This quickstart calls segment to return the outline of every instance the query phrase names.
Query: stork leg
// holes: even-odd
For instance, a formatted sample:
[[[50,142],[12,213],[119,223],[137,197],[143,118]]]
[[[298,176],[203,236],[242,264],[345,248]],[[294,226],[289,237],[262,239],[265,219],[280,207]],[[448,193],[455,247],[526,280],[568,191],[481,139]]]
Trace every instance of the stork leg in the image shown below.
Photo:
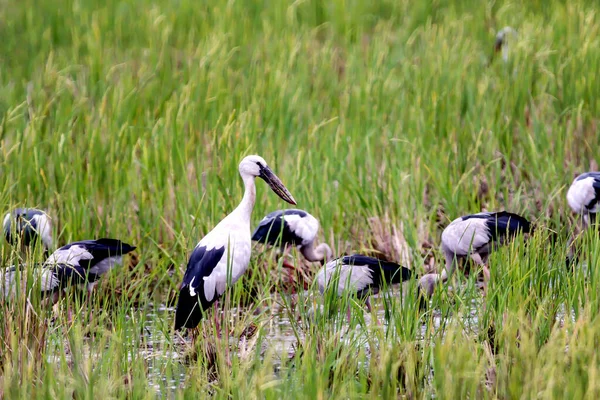
[[[287,275],[288,281],[291,285],[294,281],[293,276],[293,272],[296,268],[295,266],[289,263],[285,260],[282,263],[282,267],[287,271]]]
[[[374,318],[378,326],[381,326],[381,324],[376,313],[373,313],[373,310],[370,302],[370,298],[368,296],[365,303],[367,309],[372,316],[372,318]]]
[[[92,296],[94,288],[96,284],[96,282],[87,285],[87,294],[86,303],[88,311],[89,317],[89,321],[87,322],[91,323],[93,315],[92,300]]]
[[[218,307],[218,299],[214,304],[214,318],[217,336],[220,338],[221,336],[221,324],[219,316]]]
[[[282,265],[287,270],[288,280],[291,284],[293,281],[292,271],[296,269],[296,267],[292,264],[290,264],[287,260],[287,256],[289,255],[290,247],[291,246],[285,245],[282,256],[283,260]]]
[[[351,322],[351,316],[350,307],[348,304],[346,312],[347,320],[348,324],[352,323]]]
[[[92,313],[92,289],[88,289],[87,294],[87,304],[89,312],[90,317],[90,321],[91,321]]]
[[[214,304],[214,315],[215,325],[218,338],[222,338],[221,320],[222,316],[219,315],[218,300]],[[228,336],[226,333],[225,337],[225,361],[227,366],[230,367],[232,366],[230,358]],[[228,330],[226,328],[225,331],[227,334]]]
[[[479,253],[471,253],[471,258],[478,266],[482,267],[483,271],[484,279],[483,286],[483,290],[484,296],[487,292],[487,288],[490,278],[490,274],[488,266],[486,264]]]

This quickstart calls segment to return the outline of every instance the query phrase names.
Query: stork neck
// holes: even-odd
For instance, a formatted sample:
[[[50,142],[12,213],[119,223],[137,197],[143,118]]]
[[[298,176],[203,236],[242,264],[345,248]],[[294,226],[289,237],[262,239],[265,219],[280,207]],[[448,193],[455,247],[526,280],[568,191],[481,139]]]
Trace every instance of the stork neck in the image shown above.
[[[328,245],[324,243],[320,245],[315,248],[314,245],[314,241],[309,244],[301,247],[300,249],[304,257],[309,261],[314,262],[318,261],[322,261],[332,253]]]
[[[446,264],[444,269],[442,272],[443,277],[442,279],[446,280],[450,277],[451,277],[454,271],[456,259],[455,261],[455,254],[443,245],[442,248],[445,258]]]
[[[252,211],[255,203],[256,197],[255,178],[250,175],[242,175],[243,180],[245,188],[244,194],[242,200],[238,206],[235,210],[238,216],[249,222],[250,220]]]

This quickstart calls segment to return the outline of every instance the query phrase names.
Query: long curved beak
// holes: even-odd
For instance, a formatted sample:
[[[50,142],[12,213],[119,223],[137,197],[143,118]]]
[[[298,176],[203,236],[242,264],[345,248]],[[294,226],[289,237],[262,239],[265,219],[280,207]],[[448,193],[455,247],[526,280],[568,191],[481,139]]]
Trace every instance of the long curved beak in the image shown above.
[[[296,206],[296,202],[292,195],[281,181],[273,172],[268,166],[264,166],[260,171],[259,177],[265,181],[270,187],[280,198],[289,203]]]

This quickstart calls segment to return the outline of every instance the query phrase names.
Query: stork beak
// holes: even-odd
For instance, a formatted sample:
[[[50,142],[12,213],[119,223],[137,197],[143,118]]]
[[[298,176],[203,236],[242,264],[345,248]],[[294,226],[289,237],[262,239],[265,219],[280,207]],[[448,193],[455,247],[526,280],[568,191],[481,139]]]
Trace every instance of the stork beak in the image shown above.
[[[263,166],[265,167],[261,168],[259,177],[263,179],[278,196],[285,201],[293,205],[296,205],[296,202],[291,194],[285,186],[277,176],[273,172],[268,166]]]

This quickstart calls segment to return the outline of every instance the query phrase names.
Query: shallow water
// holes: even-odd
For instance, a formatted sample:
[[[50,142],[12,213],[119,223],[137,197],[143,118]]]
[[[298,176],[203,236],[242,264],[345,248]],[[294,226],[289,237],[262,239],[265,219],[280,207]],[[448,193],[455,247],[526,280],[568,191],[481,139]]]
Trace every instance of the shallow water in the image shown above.
[[[156,329],[157,321],[172,320],[175,309],[162,306],[149,305],[144,311],[146,319],[144,332],[147,348],[142,351],[148,363],[148,379],[159,395],[165,395],[165,391],[172,392],[182,387],[185,382],[187,368],[182,356],[185,346],[191,344],[191,339],[174,339],[171,347],[171,338],[166,337],[160,329]],[[299,342],[304,340],[305,330],[300,322],[295,322],[296,332],[289,318],[290,313],[280,305],[284,303],[276,298],[273,302],[273,307],[262,311],[258,318],[260,322],[263,336],[260,354],[264,357],[268,354],[273,365],[275,376],[281,361],[281,357],[291,357],[294,353]],[[341,340],[352,342],[352,344],[363,343],[365,352],[368,358],[370,351],[368,345],[366,331],[360,324],[351,329],[345,324],[340,335]],[[399,287],[391,289],[387,294],[380,293],[371,297],[371,301],[377,312],[377,318],[385,327],[386,323],[384,307],[379,304],[382,296],[400,296],[403,290]],[[254,350],[252,340],[243,338],[236,343],[237,338],[230,338],[231,347],[239,348],[241,358],[254,355]],[[172,377],[166,378],[163,372],[168,365],[174,365],[173,360],[180,360],[179,367]],[[436,310],[433,314],[433,321],[435,329],[440,328],[442,321],[442,317],[440,312]],[[320,295],[313,299],[311,293],[305,292],[302,297],[310,299],[309,303],[314,303],[320,306]],[[373,317],[365,308],[364,317],[366,326],[371,326]],[[232,308],[227,312],[234,319],[237,313],[248,312],[244,309]],[[476,326],[478,321],[474,318],[469,325]],[[422,338],[426,333],[426,328],[424,324],[421,333]],[[340,316],[345,322],[345,312],[341,312]],[[473,316],[475,316],[475,306],[473,306]]]
[[[177,334],[172,337],[170,326],[174,318],[175,308],[151,303],[142,309],[132,310],[130,315],[139,318],[141,313],[144,317],[143,329],[136,328],[133,324],[128,324],[132,332],[126,332],[125,337],[134,338],[141,336],[141,349],[132,344],[131,354],[143,356],[146,365],[148,381],[155,390],[158,397],[173,397],[176,391],[185,385],[189,368],[184,357],[185,351],[191,346],[191,339],[182,337]],[[262,357],[268,357],[273,366],[273,373],[276,377],[282,358],[293,356],[299,341],[304,341],[305,329],[300,321],[290,321],[290,314],[299,319],[299,312],[290,313],[282,304],[290,304],[274,293],[273,307],[262,309],[255,319],[260,326],[262,337],[260,353]],[[456,317],[451,315],[446,322],[439,310],[433,308],[431,317],[432,327],[436,331],[456,318],[460,318],[465,331],[471,334],[477,334],[480,302],[474,298],[467,313]],[[368,361],[370,352],[365,327],[357,324],[352,330],[344,323],[340,335],[341,340],[351,342],[353,346],[363,346]],[[371,302],[377,312],[376,316],[385,329],[387,323],[381,297],[387,296],[397,298],[407,292],[406,288],[395,287],[390,290],[371,297]],[[238,356],[242,359],[254,357],[257,334],[249,339],[230,337],[230,348],[238,349]],[[300,296],[293,296],[295,301],[300,297],[308,300],[304,303],[319,307],[322,299],[319,295],[314,296],[307,291]],[[230,308],[227,314],[234,320],[238,313],[249,313],[248,309]],[[372,315],[364,309],[364,319],[366,326],[373,327]],[[566,314],[564,308],[555,316],[559,323],[565,322]],[[427,326],[423,323],[417,339],[423,339],[427,334]],[[345,322],[345,312],[340,312],[340,319]],[[297,307],[303,307],[302,303],[298,301]],[[138,343],[137,339],[132,339],[131,343]],[[98,355],[88,354],[92,358]],[[53,335],[54,340],[61,340]],[[53,360],[58,363],[59,358]],[[573,313],[570,318],[574,320]]]

